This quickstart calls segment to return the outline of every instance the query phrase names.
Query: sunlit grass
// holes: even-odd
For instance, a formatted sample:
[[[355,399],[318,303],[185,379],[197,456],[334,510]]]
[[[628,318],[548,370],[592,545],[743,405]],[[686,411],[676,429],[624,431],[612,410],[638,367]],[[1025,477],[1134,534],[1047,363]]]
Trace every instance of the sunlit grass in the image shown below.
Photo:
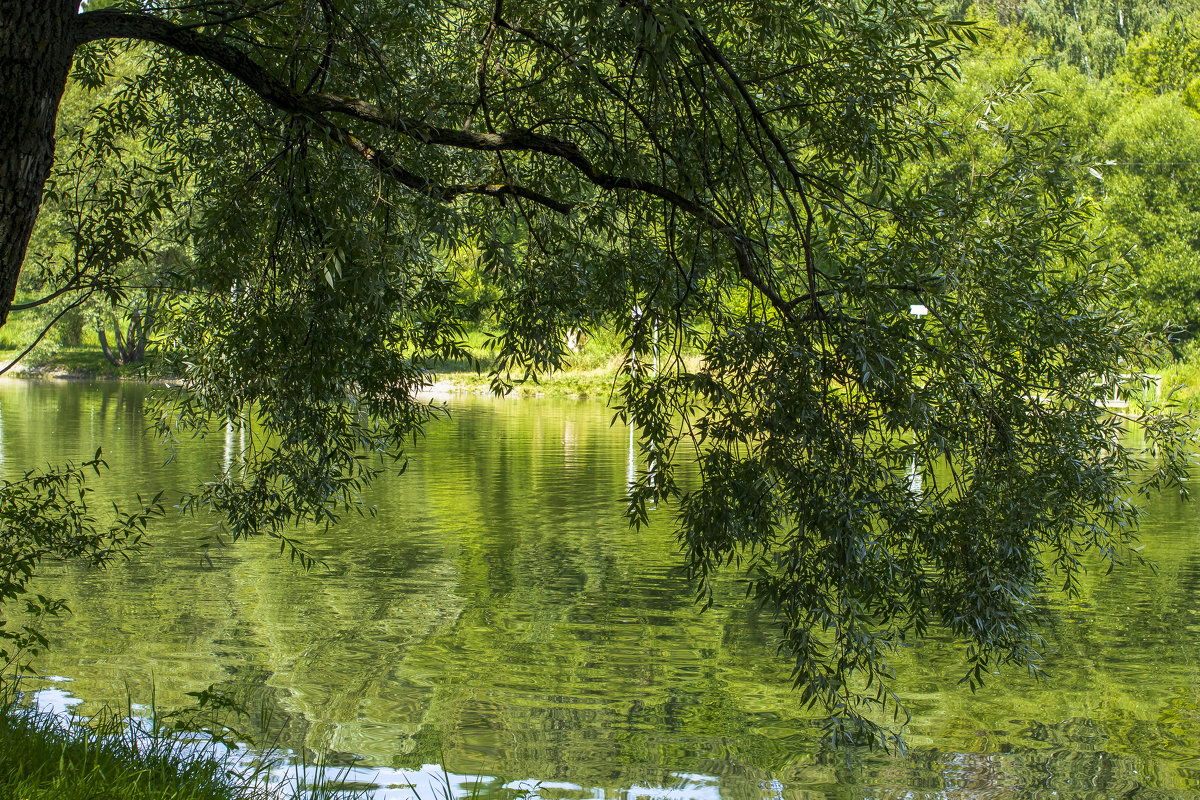
[[[512,394],[517,396],[546,395],[589,397],[606,399],[617,394],[626,377],[620,373],[628,345],[622,334],[609,330],[597,330],[585,336],[578,351],[567,354],[565,368],[529,381],[516,381]],[[138,377],[141,373],[140,365],[115,367],[102,355],[95,330],[83,329],[80,344],[67,346],[55,340],[53,332],[24,358],[14,374],[102,378]],[[440,360],[428,364],[435,376],[435,390],[488,393],[491,385],[490,371],[496,364],[497,352],[488,331],[475,327],[464,334],[463,343],[470,359]],[[1180,358],[1165,365],[1161,370],[1161,394],[1157,396],[1153,389],[1140,393],[1132,392],[1126,396],[1137,405],[1153,404],[1168,397],[1184,404],[1200,403],[1200,346],[1188,345]],[[40,332],[30,319],[15,314],[0,331],[0,365],[6,365]],[[685,353],[685,361],[691,369],[699,368],[699,355]]]
[[[517,396],[545,395],[587,397],[605,399],[616,396],[627,377],[621,371],[628,354],[628,344],[623,334],[611,330],[603,329],[590,332],[581,339],[579,349],[566,355],[564,368],[526,381],[519,380],[520,376],[511,376],[514,380],[513,394]],[[485,393],[490,391],[491,380],[489,370],[495,365],[497,354],[487,333],[481,330],[467,332],[464,343],[474,359],[474,363],[466,361],[446,361],[433,365],[437,381],[435,389]],[[698,369],[700,362],[699,353],[684,353],[684,361],[689,369]],[[648,359],[649,355],[642,352],[641,359]]]
[[[1192,344],[1185,348],[1181,359],[1170,363],[1162,370],[1161,396],[1165,397],[1169,396],[1178,401],[1186,403],[1195,403],[1200,400],[1200,348]]]
[[[0,715],[0,796],[25,800],[72,800],[76,798],[116,798],[132,800],[241,800],[254,796],[255,787],[233,773],[219,758],[188,756],[180,742],[163,738],[138,741],[113,718],[95,727],[70,723],[54,715],[40,714],[8,702]]]
[[[166,730],[156,730],[141,721],[108,714],[86,721],[72,720],[22,707],[10,699],[0,706],[0,798],[19,800],[246,800],[319,800],[363,797],[366,790],[341,783],[338,775],[320,768],[311,771],[298,766],[291,782],[274,779],[266,766],[255,771],[233,761],[229,750],[215,743],[206,743]]]

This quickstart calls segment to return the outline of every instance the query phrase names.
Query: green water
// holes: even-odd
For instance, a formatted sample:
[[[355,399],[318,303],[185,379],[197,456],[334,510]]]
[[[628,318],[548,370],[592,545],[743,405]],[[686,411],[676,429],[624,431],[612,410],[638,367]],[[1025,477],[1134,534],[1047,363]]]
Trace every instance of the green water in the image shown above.
[[[270,712],[269,729],[258,733],[295,752],[329,752],[357,778],[384,785],[404,783],[424,765],[443,764],[456,794],[477,783],[485,794],[504,798],[536,783],[545,800],[622,797],[712,800],[719,798],[1200,798],[1200,505],[1159,497],[1143,533],[1147,553],[1160,567],[1087,576],[1079,599],[1057,602],[1047,637],[1047,683],[1007,673],[976,694],[956,686],[959,653],[947,642],[931,641],[898,655],[899,686],[913,718],[906,731],[911,755],[864,754],[856,765],[820,746],[820,721],[800,710],[766,618],[746,607],[733,574],[713,610],[696,612],[666,517],[650,528],[633,532],[622,518],[622,496],[630,467],[628,430],[608,425],[612,414],[596,401],[446,399],[454,414],[414,447],[408,470],[373,492],[378,514],[300,536],[325,565],[304,573],[264,540],[204,550],[212,521],[171,519],[155,528],[151,550],[105,572],[52,563],[38,589],[67,598],[74,612],[50,630],[55,647],[40,663],[42,705],[90,710],[128,701],[171,709],[189,702],[184,693],[209,686],[255,698]],[[0,381],[0,468],[9,473],[31,465],[88,457],[101,445],[112,468],[96,486],[99,499],[184,487],[237,460],[240,431],[182,444],[174,455],[143,433],[141,414],[147,390],[134,386]],[[407,797],[408,790],[383,788],[378,797]]]

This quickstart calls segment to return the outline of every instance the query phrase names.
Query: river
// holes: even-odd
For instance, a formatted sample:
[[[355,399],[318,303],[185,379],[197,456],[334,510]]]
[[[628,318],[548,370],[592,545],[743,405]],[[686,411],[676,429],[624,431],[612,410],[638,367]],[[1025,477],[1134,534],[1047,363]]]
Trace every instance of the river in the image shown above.
[[[256,735],[288,753],[326,756],[383,797],[410,797],[406,783],[449,785],[455,796],[520,797],[533,787],[543,800],[664,798],[670,800],[863,798],[1200,798],[1200,506],[1168,495],[1154,499],[1143,533],[1145,552],[1159,567],[1089,573],[1076,600],[1055,599],[1047,639],[1045,682],[1007,671],[975,694],[957,684],[961,652],[948,641],[935,638],[897,655],[897,687],[910,712],[907,754],[829,752],[821,744],[820,719],[800,709],[768,617],[746,606],[735,573],[728,576],[709,612],[695,609],[665,511],[649,528],[631,530],[621,512],[630,465],[629,430],[610,426],[611,412],[596,401],[452,397],[452,418],[434,423],[413,449],[406,474],[387,478],[371,494],[378,513],[298,535],[323,564],[304,572],[266,539],[216,546],[212,519],[169,518],[154,525],[151,547],[133,560],[100,571],[64,563],[47,564],[37,590],[67,599],[73,613],[50,624],[53,648],[38,661],[42,678],[25,682],[43,706],[91,713],[103,706],[177,708],[210,684],[266,712]],[[174,454],[143,432],[144,386],[3,380],[0,384],[0,468],[7,473],[63,459],[85,460],[101,445],[110,468],[95,485],[97,503],[192,485],[237,460],[242,431],[182,443]]]

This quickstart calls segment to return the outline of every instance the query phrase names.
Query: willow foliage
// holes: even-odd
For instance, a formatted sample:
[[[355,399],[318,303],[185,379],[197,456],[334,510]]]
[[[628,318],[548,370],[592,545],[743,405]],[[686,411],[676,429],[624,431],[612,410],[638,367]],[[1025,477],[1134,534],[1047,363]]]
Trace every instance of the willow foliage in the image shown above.
[[[1180,479],[1187,461],[1184,418],[1143,414],[1153,459],[1120,439],[1122,419],[1100,405],[1118,382],[1152,368],[1153,351],[1123,312],[1128,277],[1096,256],[1088,203],[1073,194],[1082,166],[1054,130],[1011,123],[1013,104],[1039,103],[1038,91],[1022,82],[995,87],[968,110],[943,103],[974,30],[915,0],[723,3],[678,1],[204,0],[177,5],[155,1],[85,11],[72,22],[77,78],[107,87],[96,131],[125,130],[145,150],[121,200],[154,242],[187,254],[156,274],[154,287],[170,296],[158,318],[162,370],[183,378],[182,393],[163,406],[162,427],[176,435],[256,419],[247,464],[197,489],[190,503],[220,511],[231,534],[288,536],[296,523],[334,521],[436,411],[414,396],[441,358],[462,357],[464,307],[456,263],[467,252],[496,295],[497,390],[561,366],[569,329],[617,328],[640,355],[659,347],[657,367],[635,356],[626,363],[617,408],[637,425],[649,464],[630,499],[635,521],[656,501],[675,508],[683,554],[704,602],[715,571],[732,563],[748,571],[749,592],[775,614],[801,699],[832,712],[836,737],[880,736],[878,711],[895,709],[887,657],[897,646],[933,631],[948,632],[965,647],[965,680],[975,686],[997,661],[1036,667],[1044,592],[1074,586],[1087,550],[1113,563],[1131,557],[1140,493]],[[109,67],[120,53],[139,62],[111,87]],[[97,273],[117,295],[127,273],[110,264]],[[694,461],[699,480],[676,479]]]

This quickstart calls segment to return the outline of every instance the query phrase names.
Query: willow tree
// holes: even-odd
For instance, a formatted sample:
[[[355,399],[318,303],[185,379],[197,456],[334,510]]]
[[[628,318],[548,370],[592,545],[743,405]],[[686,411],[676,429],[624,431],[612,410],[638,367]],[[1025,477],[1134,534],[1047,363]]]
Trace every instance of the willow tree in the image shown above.
[[[1150,351],[1123,314],[1125,277],[1095,257],[1088,204],[1072,193],[1079,164],[1051,130],[1006,124],[1006,103],[1037,100],[1027,86],[998,87],[967,112],[947,113],[940,103],[974,30],[939,17],[921,0],[786,2],[439,0],[146,0],[77,13],[75,0],[3,0],[0,151],[0,321],[9,313],[19,272],[36,270],[55,297],[129,292],[120,265],[151,240],[189,255],[156,281],[166,299],[157,318],[161,369],[184,379],[167,423],[201,431],[254,414],[265,435],[247,453],[249,468],[196,488],[190,504],[219,513],[231,534],[288,536],[295,524],[332,521],[431,415],[416,395],[438,358],[463,355],[455,260],[471,251],[498,292],[496,389],[560,366],[568,330],[609,327],[624,331],[636,353],[658,336],[659,368],[627,360],[616,406],[637,423],[649,467],[631,497],[634,519],[655,501],[675,509],[683,555],[705,603],[716,570],[740,563],[753,596],[775,613],[801,699],[856,725],[891,705],[888,651],[932,630],[961,641],[972,685],[997,661],[1037,667],[1037,624],[1046,590],[1074,586],[1085,550],[1115,562],[1129,554],[1138,519],[1136,495],[1179,476],[1185,462],[1180,419],[1160,415],[1141,418],[1162,457],[1144,465],[1119,435],[1120,420],[1097,404],[1119,377],[1144,371]],[[106,245],[76,259],[24,253],[46,180],[54,208],[108,220]],[[104,89],[101,105],[53,170],[55,108],[71,69],[79,81]],[[99,173],[122,178],[91,206],[74,203]],[[137,61],[111,77],[117,59]],[[134,136],[142,156],[120,145]]]

